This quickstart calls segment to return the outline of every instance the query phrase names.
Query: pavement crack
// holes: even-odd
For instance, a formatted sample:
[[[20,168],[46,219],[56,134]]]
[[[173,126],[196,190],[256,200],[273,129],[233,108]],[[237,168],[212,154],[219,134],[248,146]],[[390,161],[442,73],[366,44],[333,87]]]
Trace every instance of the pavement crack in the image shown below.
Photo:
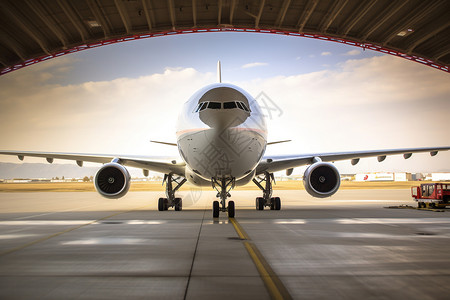
[[[194,252],[190,269],[188,278],[184,295],[184,300],[186,299],[189,287],[190,282],[192,275],[193,268],[196,257],[200,237],[205,217],[206,209],[205,209],[203,214],[202,219],[199,230],[198,234],[195,248]]]

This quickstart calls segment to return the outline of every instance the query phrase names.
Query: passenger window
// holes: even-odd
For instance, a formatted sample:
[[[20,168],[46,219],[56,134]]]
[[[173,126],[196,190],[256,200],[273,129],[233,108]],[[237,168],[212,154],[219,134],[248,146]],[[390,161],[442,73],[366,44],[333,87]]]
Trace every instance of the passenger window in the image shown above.
[[[234,102],[227,102],[223,103],[223,108],[226,109],[230,109],[237,108],[236,103]]]
[[[221,103],[219,102],[209,102],[208,107],[210,109],[221,109]]]

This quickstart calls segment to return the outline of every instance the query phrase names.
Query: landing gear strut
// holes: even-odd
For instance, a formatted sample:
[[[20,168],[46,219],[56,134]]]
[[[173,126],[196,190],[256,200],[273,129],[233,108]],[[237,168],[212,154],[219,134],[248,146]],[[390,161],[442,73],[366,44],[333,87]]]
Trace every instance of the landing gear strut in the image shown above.
[[[235,184],[235,178],[222,178],[218,180],[216,178],[212,178],[211,183],[212,181],[212,186],[217,192],[216,198],[220,198],[220,204],[218,200],[213,202],[213,218],[218,218],[220,211],[224,212],[228,211],[228,218],[234,218],[235,214],[235,206],[234,201],[228,201],[228,208],[226,205],[226,199],[231,196],[229,192],[234,188]]]
[[[264,206],[269,206],[271,210],[281,210],[281,201],[279,197],[272,197],[272,193],[273,191],[272,186],[272,182],[276,182],[275,181],[273,173],[265,172],[263,177],[254,178],[253,181],[263,192],[263,197],[256,197],[256,210],[264,210]],[[263,182],[265,182],[265,186],[262,185]]]
[[[175,192],[187,181],[185,177],[180,181],[181,177],[173,178],[173,174],[165,174],[163,184],[166,183],[166,198],[159,198],[158,203],[158,210],[163,211],[168,210],[169,207],[174,207],[176,211],[182,211],[182,198],[175,198]],[[173,185],[175,182],[176,186],[174,188]]]

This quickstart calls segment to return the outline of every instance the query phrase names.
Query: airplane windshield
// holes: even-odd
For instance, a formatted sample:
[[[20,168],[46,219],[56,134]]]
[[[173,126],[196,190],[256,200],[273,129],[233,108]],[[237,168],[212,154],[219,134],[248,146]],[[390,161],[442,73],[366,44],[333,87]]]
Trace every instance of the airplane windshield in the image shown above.
[[[203,102],[199,103],[195,111],[196,112],[200,112],[208,108],[209,109],[219,109],[217,110],[224,109],[232,109],[237,108],[244,111],[249,112],[251,112],[250,111],[247,106],[243,102],[237,101],[228,101],[230,102],[225,102],[224,101],[223,106],[221,102]]]
[[[200,110],[201,111],[202,111],[207,108],[207,104],[209,103],[205,102],[204,102],[201,107]]]
[[[209,102],[208,107],[210,109],[221,109],[221,103],[219,102]]]
[[[236,104],[233,100],[233,102],[226,102],[223,104],[223,108],[226,109],[230,109],[237,108]]]
[[[246,103],[242,103],[241,101],[241,104],[243,107],[245,111],[249,112],[250,111],[245,104]]]

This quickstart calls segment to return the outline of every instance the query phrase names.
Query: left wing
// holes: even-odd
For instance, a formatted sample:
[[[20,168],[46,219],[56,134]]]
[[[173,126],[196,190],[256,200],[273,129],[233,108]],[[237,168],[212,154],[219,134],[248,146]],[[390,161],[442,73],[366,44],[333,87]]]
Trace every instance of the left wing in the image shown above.
[[[427,148],[415,148],[395,149],[383,150],[361,151],[347,152],[325,153],[317,153],[300,155],[282,156],[267,156],[263,157],[256,170],[256,176],[265,172],[270,173],[285,170],[313,163],[318,158],[325,162],[333,162],[335,161],[351,159],[352,165],[356,165],[359,162],[360,158],[373,157],[378,157],[378,161],[381,162],[389,155],[403,154],[404,158],[407,159],[411,157],[413,153],[429,152],[431,156],[435,156],[440,151],[450,150],[450,147],[429,147]]]
[[[117,159],[119,163],[125,166],[133,167],[168,174],[172,173],[177,175],[184,176],[185,174],[185,163],[174,160],[168,161],[168,159],[162,160],[161,158],[153,157],[119,155],[97,154],[62,153],[50,152],[19,151],[0,151],[0,155],[12,155],[17,156],[21,160],[28,156],[31,157],[40,157],[45,158],[50,164],[55,159],[71,160],[76,161],[79,166],[83,166],[83,162],[106,163],[110,162],[114,159]]]

